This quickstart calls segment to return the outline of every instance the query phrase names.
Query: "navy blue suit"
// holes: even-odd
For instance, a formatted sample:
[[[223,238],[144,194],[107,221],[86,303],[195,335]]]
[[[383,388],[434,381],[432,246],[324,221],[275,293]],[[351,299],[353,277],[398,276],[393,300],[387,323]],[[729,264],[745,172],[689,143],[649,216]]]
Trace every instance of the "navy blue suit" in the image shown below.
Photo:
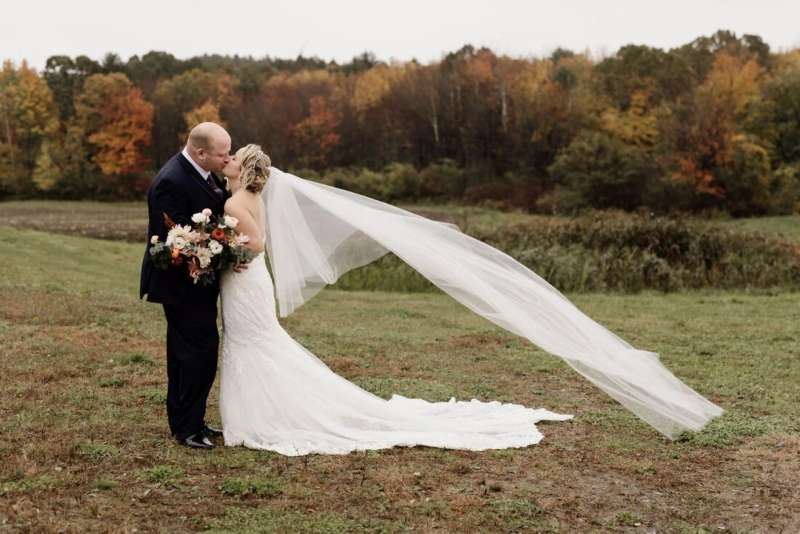
[[[225,200],[230,196],[221,182],[215,175],[211,175],[223,194],[219,196],[185,157],[179,153],[166,163],[156,176],[148,191],[148,241],[142,265],[140,285],[140,298],[147,294],[147,301],[162,304],[167,321],[167,372],[168,376],[167,413],[171,432],[180,441],[201,431],[204,427],[207,398],[216,374],[219,346],[219,335],[216,324],[219,289],[218,280],[207,286],[194,283],[185,269],[174,267],[164,270],[156,269],[151,260],[149,238],[156,234],[163,242],[168,232],[164,218],[165,213],[177,224],[191,224],[191,216],[209,207],[215,216],[222,214]]]

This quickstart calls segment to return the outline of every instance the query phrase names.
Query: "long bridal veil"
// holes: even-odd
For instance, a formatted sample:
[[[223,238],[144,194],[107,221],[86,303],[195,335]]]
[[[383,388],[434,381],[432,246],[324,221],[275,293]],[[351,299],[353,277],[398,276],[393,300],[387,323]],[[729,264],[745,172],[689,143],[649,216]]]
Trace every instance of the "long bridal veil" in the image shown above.
[[[478,314],[563,359],[578,372],[670,439],[674,439],[685,430],[699,430],[723,411],[683,383],[660,363],[658,354],[637,350],[584,314],[547,282],[506,254],[462,233],[458,229],[356,194],[302,179],[274,168],[262,195],[266,208],[267,236],[266,243],[275,282],[280,315],[285,317],[349,270],[365,265],[391,251],[445,292]]]

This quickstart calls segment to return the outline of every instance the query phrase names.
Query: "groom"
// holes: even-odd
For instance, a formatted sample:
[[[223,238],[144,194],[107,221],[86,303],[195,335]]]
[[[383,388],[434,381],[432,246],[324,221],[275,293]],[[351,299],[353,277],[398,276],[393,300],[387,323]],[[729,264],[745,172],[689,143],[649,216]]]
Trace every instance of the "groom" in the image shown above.
[[[147,294],[147,301],[162,304],[167,322],[166,344],[168,385],[167,396],[167,414],[171,433],[182,444],[193,448],[211,449],[215,446],[207,438],[219,436],[223,433],[205,423],[206,401],[216,375],[218,358],[219,338],[216,321],[219,290],[218,279],[207,286],[194,284],[187,271],[177,268],[155,269],[147,246],[145,252],[141,271],[140,298]],[[148,192],[149,236],[157,235],[160,240],[165,240],[168,230],[165,222],[164,213],[177,224],[191,224],[191,216],[208,207],[215,214],[221,214],[229,194],[215,172],[219,172],[230,161],[231,137],[221,126],[208,122],[199,124],[190,132],[185,148],[165,164],[153,181]]]

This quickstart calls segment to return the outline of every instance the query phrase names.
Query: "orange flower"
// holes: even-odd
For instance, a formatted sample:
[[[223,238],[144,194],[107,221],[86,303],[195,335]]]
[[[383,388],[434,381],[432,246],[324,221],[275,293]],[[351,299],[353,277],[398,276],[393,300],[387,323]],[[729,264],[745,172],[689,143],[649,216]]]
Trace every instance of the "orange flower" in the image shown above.
[[[223,239],[225,236],[224,232],[225,231],[220,228],[216,228],[212,231],[211,235],[213,239],[219,240]]]
[[[177,248],[172,248],[171,251],[171,256],[173,259],[178,258],[180,254],[180,250]]]

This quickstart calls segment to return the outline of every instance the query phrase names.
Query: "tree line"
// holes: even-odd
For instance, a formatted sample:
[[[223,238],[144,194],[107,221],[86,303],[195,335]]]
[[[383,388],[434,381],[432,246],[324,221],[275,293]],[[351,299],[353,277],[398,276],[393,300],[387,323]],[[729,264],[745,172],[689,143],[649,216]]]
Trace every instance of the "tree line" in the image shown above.
[[[301,56],[295,59],[207,56],[181,60],[161,51],[124,61],[110,53],[101,62],[85,57],[51,56],[41,72],[5,61],[0,78],[0,198],[121,199],[142,198],[156,170],[180,149],[191,126],[210,119],[227,127],[235,148],[252,141],[265,146],[275,165],[306,177],[393,202],[463,202],[551,213],[570,213],[584,208],[694,212],[719,209],[738,216],[796,212],[800,198],[800,49],[776,53],[758,36],[721,31],[669,51],[632,44],[601,60],[560,48],[545,58],[512,58],[467,46],[425,66],[415,61],[386,63],[367,52],[344,65]]]

